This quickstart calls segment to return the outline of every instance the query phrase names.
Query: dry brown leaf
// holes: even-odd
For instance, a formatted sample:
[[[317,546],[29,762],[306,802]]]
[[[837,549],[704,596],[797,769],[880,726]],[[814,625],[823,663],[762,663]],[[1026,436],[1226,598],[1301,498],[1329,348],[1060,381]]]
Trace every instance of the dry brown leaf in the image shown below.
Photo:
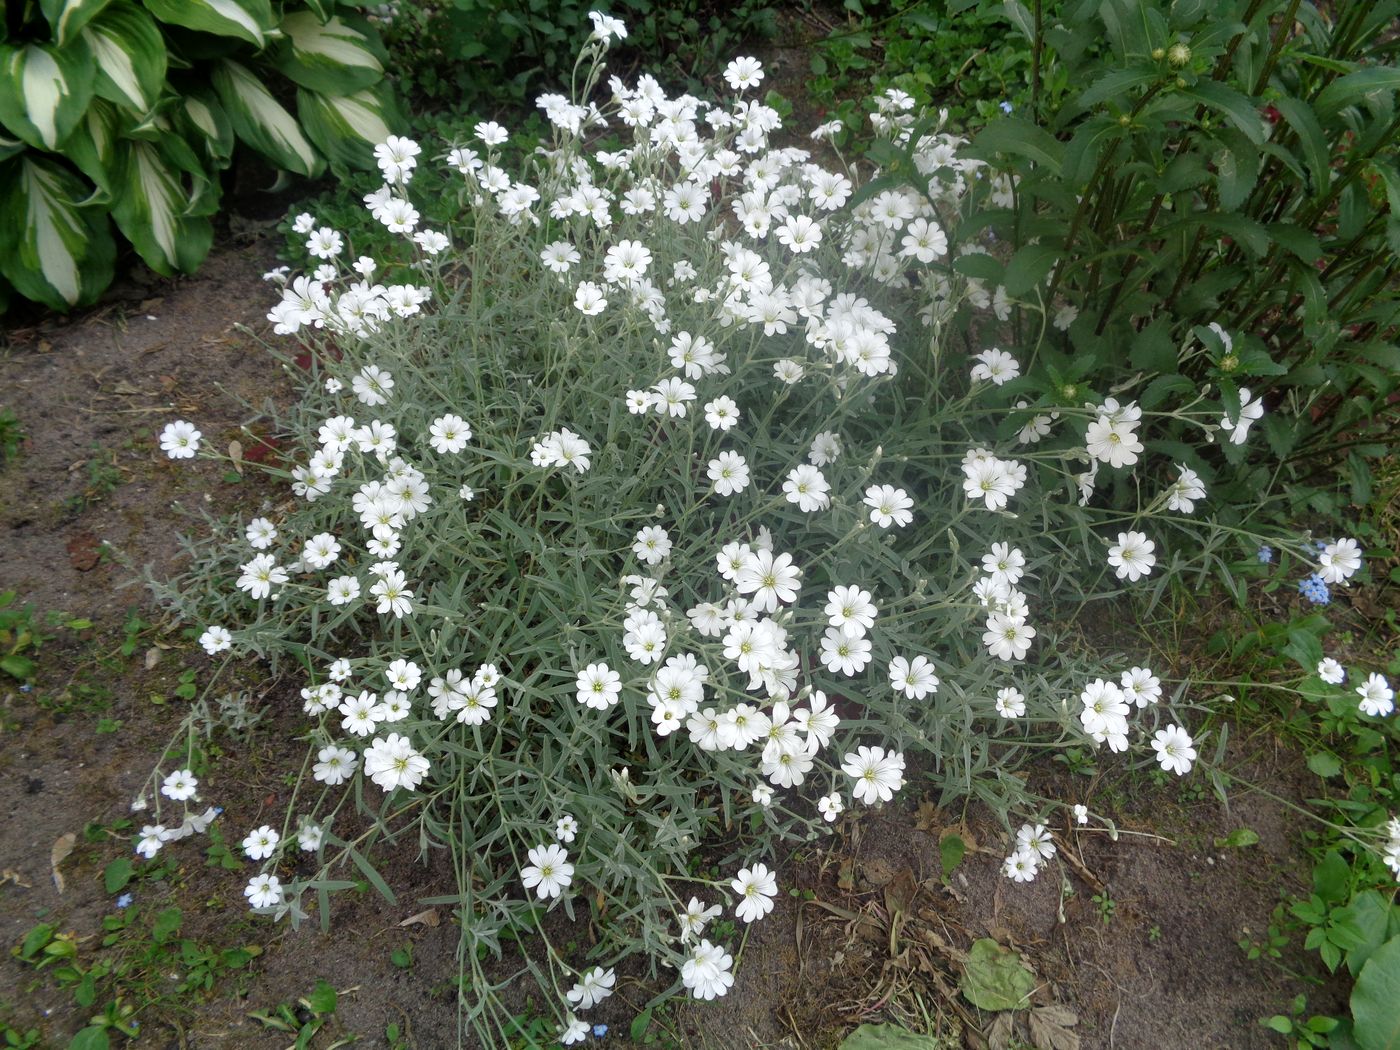
[[[1034,1008],[1029,1014],[1029,1027],[1032,1041],[1038,1050],[1079,1050],[1080,1043],[1079,1036],[1070,1029],[1079,1022],[1075,1012],[1059,1004]]]
[[[236,472],[241,476],[243,475],[243,467],[242,463],[243,455],[243,447],[241,442],[237,440],[233,440],[229,442],[228,451],[233,466]]]
[[[1008,1011],[998,1014],[986,1032],[986,1037],[991,1050],[1009,1050],[1014,1032],[1014,1018],[1012,1012]]]
[[[411,925],[420,924],[435,928],[440,924],[439,912],[434,908],[422,911],[406,918],[398,923],[398,927],[406,927]]]
[[[153,646],[146,651],[144,661],[145,669],[149,671],[155,667],[161,658],[161,648]]]
[[[862,862],[860,870],[861,877],[871,888],[880,888],[885,886],[893,880],[898,873],[898,869],[892,864],[879,857],[869,857]]]
[[[140,395],[142,391],[130,383],[125,380],[120,380],[112,387],[112,393],[123,396],[131,396]]]
[[[0,886],[13,881],[17,886],[24,888],[31,888],[31,884],[25,881],[21,875],[13,869],[6,868],[0,874]]]
[[[60,836],[54,843],[51,849],[50,861],[53,880],[58,892],[62,894],[65,888],[65,881],[59,869],[60,864],[73,852],[76,842],[76,834],[71,831]]]
[[[914,826],[918,830],[930,833],[936,832],[941,824],[940,808],[931,801],[925,800],[919,804],[916,813]]]

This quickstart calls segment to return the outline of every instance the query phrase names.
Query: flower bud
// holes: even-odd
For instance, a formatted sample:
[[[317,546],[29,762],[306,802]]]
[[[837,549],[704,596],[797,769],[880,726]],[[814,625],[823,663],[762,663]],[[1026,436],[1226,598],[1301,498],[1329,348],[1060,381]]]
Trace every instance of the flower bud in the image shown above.
[[[1179,68],[1184,66],[1191,61],[1192,54],[1190,48],[1186,45],[1182,43],[1176,43],[1167,52],[1167,58],[1170,65],[1175,68]]]
[[[1164,58],[1166,53],[1163,48],[1157,47],[1151,53],[1152,60],[1160,61]]]

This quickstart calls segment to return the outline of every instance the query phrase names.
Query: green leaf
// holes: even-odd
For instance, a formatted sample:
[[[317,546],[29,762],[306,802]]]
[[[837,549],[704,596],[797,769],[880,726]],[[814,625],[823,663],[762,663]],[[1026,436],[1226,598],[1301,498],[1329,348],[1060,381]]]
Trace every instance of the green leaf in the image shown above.
[[[1004,947],[991,938],[983,938],[974,942],[968,955],[960,982],[960,989],[965,997],[976,1006],[986,1011],[1015,1010],[1029,1006],[1029,994],[1035,986],[1035,976],[1023,965],[1019,953]]]
[[[1254,188],[1258,178],[1260,167],[1259,150],[1243,134],[1221,135],[1224,146],[1214,157],[1220,207],[1227,211],[1234,211],[1242,205]]]
[[[653,1007],[647,1007],[636,1016],[631,1023],[629,1030],[629,1036],[634,1043],[641,1043],[646,1032],[650,1025],[653,1015]]]
[[[1361,968],[1352,991],[1350,1003],[1354,1024],[1353,1034],[1361,1050],[1400,1050],[1400,937],[1394,937],[1374,952]]]
[[[268,43],[268,35],[273,31],[275,21],[269,0],[143,0],[145,7],[160,21],[198,31],[242,39],[260,49]]]
[[[1318,116],[1324,118],[1330,117],[1345,107],[1356,104],[1372,93],[1388,93],[1400,88],[1400,70],[1393,66],[1373,66],[1338,78],[1321,91],[1314,100],[1313,107]]]
[[[33,661],[28,658],[18,654],[8,654],[0,658],[0,669],[18,681],[27,681],[33,677],[36,667]]]
[[[191,272],[203,261],[212,243],[212,225],[206,217],[191,213],[201,174],[188,176],[170,163],[169,156],[151,143],[129,140],[124,147],[112,210],[113,219],[150,267],[157,272],[168,276],[177,271]]]
[[[1261,256],[1267,251],[1269,243],[1268,233],[1260,223],[1241,214],[1214,212],[1200,216],[1195,220],[1230,237],[1240,244],[1252,255]]]
[[[223,108],[211,92],[197,92],[184,96],[176,113],[176,121],[189,132],[188,138],[199,143],[206,159],[216,168],[221,169],[227,166],[231,159],[235,143],[233,129]]]
[[[1129,354],[1129,363],[1133,368],[1155,373],[1174,373],[1178,363],[1178,350],[1170,335],[1170,324],[1166,319],[1160,317],[1137,334]]]
[[[170,940],[178,931],[182,922],[182,912],[177,908],[167,908],[158,913],[152,927],[152,939],[157,943],[164,943]]]
[[[1060,249],[1046,244],[1027,245],[1019,249],[1007,264],[1003,281],[1008,295],[1018,297],[1028,293],[1042,281],[1054,266],[1061,254]]]
[[[1242,848],[1255,845],[1260,841],[1259,833],[1248,827],[1233,829],[1227,836],[1214,838],[1214,845],[1219,848]]]
[[[121,119],[115,106],[103,99],[97,98],[91,103],[79,124],[63,143],[64,155],[110,199],[119,158],[118,141]]]
[[[1345,860],[1337,850],[1329,850],[1322,860],[1314,867],[1313,878],[1315,893],[1325,902],[1337,902],[1346,898],[1350,880],[1350,868]]]
[[[240,139],[282,168],[306,176],[318,175],[323,167],[323,160],[304,134],[296,119],[275,100],[259,78],[246,67],[236,62],[225,60],[216,66],[213,73],[214,85],[235,132]]]
[[[108,864],[104,870],[104,888],[107,895],[115,894],[125,887],[135,873],[134,865],[129,858],[123,857],[115,860]]]
[[[280,27],[285,35],[274,53],[274,61],[280,71],[299,86],[315,91],[337,95],[348,94],[373,85],[382,79],[387,56],[369,24],[348,15],[336,16],[322,24],[311,11],[299,11],[284,18]]]
[[[396,897],[380,874],[360,852],[350,847],[348,851],[351,860],[375,889],[391,904],[397,904]]]
[[[1323,257],[1323,250],[1320,240],[1314,233],[1285,222],[1271,223],[1266,227],[1270,236],[1280,245],[1305,263],[1310,265]]]
[[[1306,103],[1294,98],[1283,97],[1276,99],[1273,103],[1299,139],[1311,178],[1313,195],[1318,195],[1329,187],[1331,178],[1330,150],[1321,126],[1312,108]]]
[[[1214,80],[1201,80],[1194,85],[1180,90],[1181,94],[1213,109],[1220,113],[1256,146],[1262,144],[1265,140],[1262,118],[1252,102],[1238,91]]]
[[[153,109],[164,85],[167,66],[165,41],[157,24],[146,12],[126,3],[118,3],[110,7],[88,24],[82,35],[92,50],[96,68],[95,91],[97,95],[143,116]]]
[[[336,165],[345,168],[371,169],[376,166],[372,147],[382,142],[404,123],[393,102],[387,85],[383,84],[347,95],[325,95],[301,89],[297,92],[297,111],[306,132],[314,144]]]
[[[895,1024],[863,1024],[843,1040],[837,1050],[938,1050],[944,1044],[933,1036],[919,1035]]]
[[[313,991],[305,998],[306,1006],[316,1014],[324,1016],[335,1013],[337,1005],[337,991],[328,981],[322,979],[317,981]]]
[[[1006,117],[991,124],[975,136],[970,153],[988,160],[998,153],[1026,158],[1056,174],[1062,169],[1064,146],[1043,129],[1022,118]]]
[[[94,74],[92,56],[87,44],[79,38],[63,49],[37,44],[18,46],[0,45],[0,122],[22,140],[37,148],[53,152],[77,124],[93,96]]]
[[[1326,779],[1337,775],[1341,772],[1342,764],[1338,757],[1328,752],[1318,752],[1308,756],[1307,765],[1310,770],[1320,777]]]
[[[68,1044],[67,1050],[109,1050],[110,1044],[109,1037],[106,1030],[102,1027],[90,1026],[79,1030]]]
[[[60,47],[64,47],[71,42],[88,22],[105,8],[111,0],[40,0],[40,7],[52,30],[54,40]]]
[[[92,302],[111,281],[116,255],[105,213],[84,206],[91,190],[76,176],[50,159],[26,153],[0,173],[0,270],[22,295],[60,310]]]
[[[941,839],[939,844],[940,862],[943,879],[948,879],[964,858],[966,851],[966,843],[961,837],[955,834],[949,834]]]
[[[1004,271],[1002,265],[989,254],[982,252],[968,252],[953,259],[952,268],[963,275],[992,284],[1000,283]]]
[[[1392,927],[1400,916],[1400,909],[1378,891],[1373,889],[1358,894],[1351,903],[1350,907],[1362,932],[1363,942],[1347,952],[1346,965],[1353,976],[1357,975],[1367,960],[1387,941]]]

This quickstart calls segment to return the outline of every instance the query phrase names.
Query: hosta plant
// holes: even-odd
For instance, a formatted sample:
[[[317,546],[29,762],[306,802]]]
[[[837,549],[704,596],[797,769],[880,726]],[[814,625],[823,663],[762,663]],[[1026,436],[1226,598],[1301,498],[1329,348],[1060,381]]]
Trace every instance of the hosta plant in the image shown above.
[[[277,168],[308,177],[332,166],[364,164],[370,144],[382,140],[397,120],[384,79],[386,57],[374,29],[346,4],[325,0],[271,4],[264,0],[30,0],[9,6],[0,25],[0,275],[0,308],[11,285],[19,294],[59,310],[92,302],[112,280],[117,247],[112,224],[154,271],[166,275],[194,270],[208,252],[220,196],[219,173],[230,164],[237,141],[255,149]]]
[[[462,1012],[483,1046],[505,1046],[508,1015],[493,992],[508,974],[528,971],[546,992],[565,1044],[583,1039],[600,1004],[625,985],[710,999],[728,992],[747,931],[775,908],[782,842],[814,837],[894,798],[914,776],[945,799],[972,797],[1037,818],[1008,839],[1007,876],[1031,879],[1056,853],[1044,821],[1084,809],[1079,799],[1035,800],[1015,772],[1033,753],[1096,745],[1185,775],[1198,756],[1190,729],[1207,697],[1131,652],[1086,653],[1067,620],[1084,602],[1159,590],[1174,573],[1193,578],[1237,550],[1247,530],[1214,525],[1199,475],[1153,461],[1134,508],[1103,507],[1087,497],[1086,463],[1124,477],[1146,462],[1137,431],[1156,425],[1126,394],[1023,424],[998,392],[1022,365],[991,346],[972,356],[922,324],[976,291],[947,266],[985,168],[933,122],[905,129],[897,97],[882,99],[882,130],[932,176],[930,197],[886,190],[777,142],[778,114],[752,98],[764,72],[754,59],[735,59],[725,76],[738,97],[723,106],[667,93],[654,78],[603,80],[603,57],[622,25],[598,15],[571,96],[541,96],[553,136],[523,158],[503,151],[507,130],[487,120],[438,158],[396,137],[375,150],[386,183],[364,203],[417,253],[416,281],[385,285],[343,232],[301,217],[312,272],[268,274],[283,287],[268,317],[306,371],[305,393],[280,423],[284,498],[213,526],[183,576],[156,587],[220,661],[264,658],[301,688],[296,732],[306,749],[282,818],[237,830],[252,868],[244,896],[268,916],[331,922],[331,895],[362,876],[389,893],[374,858],[404,848],[445,851],[457,880],[433,899],[461,925]],[[210,800],[231,798],[191,732],[178,733],[136,805],[147,814],[136,849],[150,857],[215,819]],[[412,179],[421,162],[453,171],[461,221],[423,229]],[[224,457],[223,444],[183,419],[166,426],[161,445],[171,458]],[[1169,413],[1201,434],[1247,434],[1248,425],[1188,399]],[[1319,568],[1340,583],[1359,569],[1354,543],[1336,541]],[[600,150],[591,139],[607,125],[627,144]],[[1279,541],[1299,557],[1320,558],[1300,541]]]

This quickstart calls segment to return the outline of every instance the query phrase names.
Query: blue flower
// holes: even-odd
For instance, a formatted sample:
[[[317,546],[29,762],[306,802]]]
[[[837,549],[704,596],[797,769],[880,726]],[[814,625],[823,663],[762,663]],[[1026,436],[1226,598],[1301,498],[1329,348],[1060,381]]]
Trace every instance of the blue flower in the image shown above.
[[[1012,114],[1014,106],[1008,101],[1002,101],[999,105],[1004,114]]]
[[[601,1039],[606,1036],[609,1027],[605,1024],[597,1024],[593,1026],[593,1034],[595,1038]]]
[[[1274,556],[1274,551],[1272,547],[1268,545],[1261,545],[1257,553],[1257,558],[1260,563],[1265,564],[1272,563]]]
[[[124,909],[129,907],[133,901],[133,897],[131,893],[124,893],[116,899],[115,906],[119,909]]]
[[[1313,574],[1299,582],[1299,593],[1315,604],[1324,605],[1330,603],[1330,594],[1327,584],[1318,575]]]

